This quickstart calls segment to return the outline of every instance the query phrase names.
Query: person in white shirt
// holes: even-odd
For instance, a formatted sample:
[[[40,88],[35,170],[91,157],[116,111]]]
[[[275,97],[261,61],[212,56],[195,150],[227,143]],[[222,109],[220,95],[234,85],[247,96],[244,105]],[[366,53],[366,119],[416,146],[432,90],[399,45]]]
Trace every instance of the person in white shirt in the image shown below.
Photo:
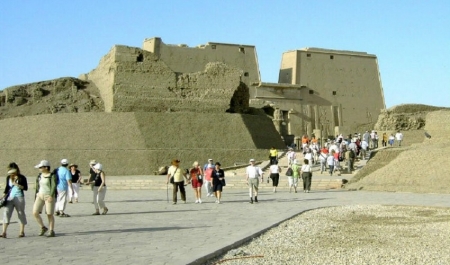
[[[366,156],[369,144],[364,140],[362,140],[361,145],[361,157],[364,161],[366,158]]]
[[[273,191],[275,194],[279,181],[279,173],[281,173],[281,169],[278,165],[278,161],[275,161],[275,164],[272,164],[269,169],[270,171],[270,177],[272,180],[273,187]]]
[[[304,160],[304,165],[302,165],[301,170],[301,174],[303,181],[303,189],[305,193],[310,193],[312,175],[312,171],[311,167],[309,163],[309,160],[305,159]]]
[[[334,156],[335,152],[336,151],[332,150],[330,155],[327,157],[327,162],[330,172],[330,176],[332,176],[336,162],[335,158]]]
[[[288,166],[290,166],[294,163],[293,162],[296,158],[296,154],[294,150],[292,150],[294,149],[290,147],[286,155],[288,159]]]
[[[258,201],[257,197],[258,193],[259,180],[263,181],[263,173],[261,169],[261,168],[255,166],[255,161],[254,159],[250,159],[250,164],[246,169],[246,179],[248,183],[249,187],[250,203],[254,204],[253,203],[253,200],[256,204]],[[253,193],[254,195],[254,201],[253,198]]]
[[[313,157],[312,153],[310,149],[308,149],[305,154],[304,157],[304,159],[306,159],[310,162],[307,164],[312,165],[313,163]]]
[[[403,139],[403,135],[400,131],[397,131],[396,135],[395,133],[395,139],[397,140],[398,144],[399,148],[400,147]]]
[[[389,138],[388,142],[391,147],[393,146],[395,138],[393,134],[392,133],[389,137]]]

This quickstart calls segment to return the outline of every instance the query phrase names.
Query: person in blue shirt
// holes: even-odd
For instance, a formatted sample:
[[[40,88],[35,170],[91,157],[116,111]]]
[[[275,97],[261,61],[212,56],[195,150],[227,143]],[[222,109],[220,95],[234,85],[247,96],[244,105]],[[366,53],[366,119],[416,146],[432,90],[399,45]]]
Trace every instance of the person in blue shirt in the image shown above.
[[[73,196],[72,181],[72,177],[68,167],[69,162],[66,158],[61,160],[61,165],[56,171],[58,179],[57,190],[57,194],[56,211],[56,215],[62,217],[71,217],[64,212],[67,204],[68,192],[70,192]]]

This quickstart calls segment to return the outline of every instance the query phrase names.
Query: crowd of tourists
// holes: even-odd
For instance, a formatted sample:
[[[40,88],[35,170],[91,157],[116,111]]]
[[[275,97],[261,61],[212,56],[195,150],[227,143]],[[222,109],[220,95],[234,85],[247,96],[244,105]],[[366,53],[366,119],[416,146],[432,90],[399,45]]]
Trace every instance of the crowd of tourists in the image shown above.
[[[55,215],[61,217],[71,217],[66,212],[67,203],[77,203],[79,199],[80,184],[84,183],[90,185],[93,192],[93,202],[95,209],[94,215],[100,215],[100,208],[103,215],[107,214],[108,209],[105,205],[104,201],[106,193],[106,177],[101,164],[94,160],[90,161],[90,176],[85,183],[76,164],[70,164],[67,159],[62,159],[60,166],[52,171],[49,160],[42,160],[35,167],[39,172],[35,184],[35,199],[32,212],[33,216],[40,227],[39,236],[55,237]],[[27,225],[27,219],[25,211],[25,196],[24,191],[28,191],[28,185],[27,178],[21,173],[18,165],[14,161],[8,165],[5,189],[1,198],[0,205],[4,208],[3,215],[3,224],[1,238],[7,238],[7,230],[14,210],[16,210],[19,220],[19,238],[25,236],[25,225]],[[48,221],[48,225],[45,225],[41,215],[44,211]]]

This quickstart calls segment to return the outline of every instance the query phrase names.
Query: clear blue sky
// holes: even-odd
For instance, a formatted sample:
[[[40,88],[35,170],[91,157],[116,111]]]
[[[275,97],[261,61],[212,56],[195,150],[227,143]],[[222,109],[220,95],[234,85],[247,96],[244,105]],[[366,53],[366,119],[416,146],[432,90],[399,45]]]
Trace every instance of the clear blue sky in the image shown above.
[[[15,85],[67,76],[77,77],[82,73],[86,73],[96,67],[100,59],[116,44],[141,47],[143,39],[158,36],[167,44],[187,44],[191,46],[213,42],[220,42],[255,45],[257,50],[262,82],[277,82],[282,52],[289,50],[312,47],[368,52],[377,55],[387,108],[404,103],[417,103],[450,107],[450,0],[411,1],[401,0],[327,0],[276,0],[245,1],[229,0],[166,0],[78,0],[74,1],[48,0],[0,0],[0,89]]]

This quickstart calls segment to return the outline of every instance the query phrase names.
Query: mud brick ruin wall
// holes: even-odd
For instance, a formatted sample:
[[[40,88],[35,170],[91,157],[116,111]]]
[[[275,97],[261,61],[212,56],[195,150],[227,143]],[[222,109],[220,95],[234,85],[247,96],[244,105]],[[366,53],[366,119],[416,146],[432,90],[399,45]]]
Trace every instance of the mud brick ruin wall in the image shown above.
[[[284,145],[269,118],[262,116],[222,113],[198,113],[194,114],[187,112],[163,113],[126,112],[102,113],[87,112],[89,113],[66,113],[30,116],[0,120],[0,127],[9,129],[3,131],[0,140],[0,160],[5,164],[13,160],[19,164],[23,173],[30,176],[37,175],[37,170],[33,168],[41,159],[48,159],[53,167],[59,166],[59,162],[63,157],[79,165],[83,174],[87,176],[89,159],[95,159],[101,162],[109,175],[151,175],[160,166],[169,165],[173,158],[180,158],[182,168],[189,168],[196,159],[202,164],[211,158],[227,166],[237,163],[247,163],[249,158],[266,159],[271,145],[281,149]]]
[[[102,58],[98,67],[83,77],[96,84],[105,103],[105,112],[117,111],[121,112],[138,111],[152,112],[183,111],[210,113],[223,113],[230,108],[230,102],[236,90],[240,85],[240,70],[236,68],[217,62],[208,63],[203,71],[192,73],[179,73],[172,70],[154,54],[135,47],[119,46],[114,46],[109,53]],[[248,98],[241,103],[248,105]]]

